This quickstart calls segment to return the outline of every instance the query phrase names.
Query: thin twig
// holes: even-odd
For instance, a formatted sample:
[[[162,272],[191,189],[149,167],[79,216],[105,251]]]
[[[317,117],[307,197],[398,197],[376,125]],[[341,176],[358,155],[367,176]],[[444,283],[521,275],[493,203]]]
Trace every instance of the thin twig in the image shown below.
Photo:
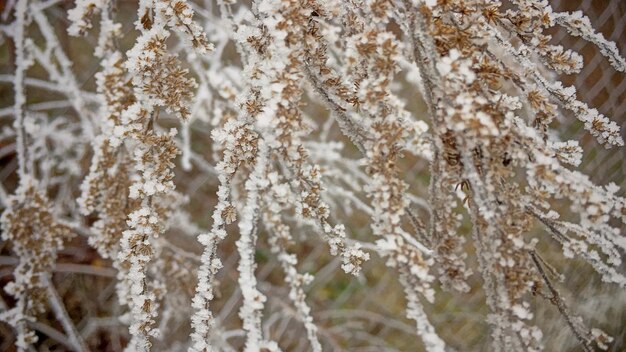
[[[556,305],[559,311],[564,318],[574,334],[581,344],[583,349],[587,352],[593,352],[589,338],[585,338],[577,328],[564,302],[561,298],[558,292],[548,277],[548,276],[541,263],[543,261],[534,250],[530,250],[529,254],[551,294],[550,301],[555,305]]]
[[[88,352],[89,349],[70,318],[65,308],[62,300],[58,294],[51,281],[48,279],[47,291],[49,304],[54,312],[57,319],[62,325],[75,351]]]
[[[319,79],[312,71],[308,64],[303,64],[304,72],[314,88],[322,98],[326,104],[332,111],[344,135],[348,136],[353,143],[359,150],[363,154],[365,154],[364,141],[370,139],[363,127],[358,125],[351,117],[347,115],[342,107],[338,103],[333,100],[323,86]]]

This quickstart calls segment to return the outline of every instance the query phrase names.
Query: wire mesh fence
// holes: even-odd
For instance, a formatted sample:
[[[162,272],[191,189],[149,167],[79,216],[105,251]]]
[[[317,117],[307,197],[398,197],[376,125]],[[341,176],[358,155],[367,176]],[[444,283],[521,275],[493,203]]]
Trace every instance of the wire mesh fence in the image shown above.
[[[560,30],[553,35],[555,41],[582,54],[585,60],[585,65],[581,73],[574,76],[562,76],[564,83],[577,86],[579,96],[586,102],[608,116],[612,117],[622,128],[622,137],[626,126],[626,74],[615,71],[594,46],[579,38],[570,36],[565,30]],[[582,168],[588,171],[593,179],[600,184],[605,184],[612,181],[618,184],[623,189],[626,184],[626,166],[624,162],[626,154],[625,150],[617,150],[607,151],[593,142],[584,132],[581,124],[572,118],[561,121],[563,135],[579,139],[583,148],[587,151]],[[615,42],[620,50],[622,55],[626,54],[626,2],[618,0],[597,1],[593,0],[555,0],[550,2],[556,11],[581,11],[589,17],[593,25],[609,39]]]

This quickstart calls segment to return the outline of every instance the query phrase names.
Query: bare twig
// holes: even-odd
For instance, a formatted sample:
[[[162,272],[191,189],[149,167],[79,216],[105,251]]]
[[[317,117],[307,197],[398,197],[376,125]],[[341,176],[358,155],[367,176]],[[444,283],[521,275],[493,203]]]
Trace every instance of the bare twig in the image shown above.
[[[85,342],[73,323],[64,306],[63,301],[58,294],[51,281],[49,279],[47,289],[48,297],[48,301],[57,319],[62,325],[74,350],[80,352],[87,352],[89,349]]]
[[[591,347],[591,341],[589,338],[585,338],[584,332],[579,331],[568,311],[567,307],[549,278],[541,263],[543,261],[534,250],[528,252],[547,287],[551,293],[550,302],[556,306],[561,314],[576,337],[580,342],[583,349],[588,352],[594,351]]]

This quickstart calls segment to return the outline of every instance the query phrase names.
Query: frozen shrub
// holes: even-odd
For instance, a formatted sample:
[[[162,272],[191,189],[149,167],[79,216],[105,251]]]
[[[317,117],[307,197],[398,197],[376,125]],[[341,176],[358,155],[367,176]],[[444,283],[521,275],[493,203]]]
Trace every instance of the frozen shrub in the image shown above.
[[[1,136],[15,147],[15,185],[3,185],[2,239],[15,260],[12,281],[4,287],[11,300],[0,318],[13,328],[17,350],[29,350],[43,333],[74,350],[99,349],[89,334],[98,315],[82,317],[82,329],[55,288],[54,271],[63,263],[58,255],[69,242],[115,269],[114,296],[99,307],[125,332],[117,347],[130,351],[171,350],[208,351],[336,350],[344,347],[333,338],[332,325],[318,323],[317,301],[309,296],[317,276],[327,275],[321,262],[334,260],[349,280],[363,280],[370,264],[397,281],[404,297],[405,314],[426,351],[444,351],[450,348],[433,319],[439,290],[463,297],[478,287],[484,294],[492,351],[542,351],[547,338],[535,318],[538,300],[558,311],[584,351],[609,348],[613,339],[599,328],[587,326],[557,288],[562,277],[548,262],[565,257],[585,261],[607,285],[626,286],[623,268],[626,201],[614,183],[602,187],[578,170],[585,153],[578,141],[564,138],[555,121],[575,118],[605,148],[624,146],[618,124],[578,98],[576,88],[561,83],[560,76],[578,74],[585,65],[582,55],[555,42],[550,33],[559,28],[592,44],[617,72],[626,72],[626,61],[581,12],[557,13],[546,0],[349,0],[276,0],[232,1],[140,0],[133,16],[118,10],[122,3],[110,0],[76,0],[75,7],[61,13],[55,1],[18,0],[5,2],[0,38],[14,53],[14,71],[3,76],[13,85],[13,103],[1,111],[15,118]],[[80,81],[79,58],[91,53],[67,54],[65,41],[92,42],[98,65],[94,87]],[[284,341],[271,325],[285,317],[299,321],[293,344]],[[32,88],[52,91],[64,100],[42,103]],[[50,306],[63,332],[39,322]],[[361,332],[372,349],[385,346],[374,332]],[[406,99],[407,94],[421,98],[427,112],[418,113]],[[429,178],[427,190],[411,186],[416,172]],[[51,21],[63,13],[69,21],[60,33]],[[284,288],[276,287],[268,262],[275,266]],[[306,260],[312,243],[325,250]],[[209,194],[201,189],[208,179],[218,182]],[[419,161],[420,170],[409,167],[406,158]],[[212,201],[210,215],[200,213]]]

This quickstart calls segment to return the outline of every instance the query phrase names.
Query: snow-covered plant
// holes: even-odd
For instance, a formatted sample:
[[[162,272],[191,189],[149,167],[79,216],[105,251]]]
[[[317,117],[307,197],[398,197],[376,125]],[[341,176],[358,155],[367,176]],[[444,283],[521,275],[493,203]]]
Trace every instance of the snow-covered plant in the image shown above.
[[[471,307],[485,324],[470,327],[491,338],[481,348],[498,351],[537,351],[557,345],[541,328],[556,321],[567,326],[583,351],[620,344],[598,327],[587,326],[561,286],[568,287],[563,274],[575,263],[585,262],[584,273],[622,291],[626,286],[624,270],[626,201],[618,184],[599,185],[583,172],[584,148],[595,143],[614,149],[624,146],[619,124],[581,100],[575,87],[561,83],[565,76],[578,74],[585,66],[583,55],[556,42],[552,35],[559,30],[592,45],[618,75],[626,72],[626,61],[615,44],[596,31],[584,13],[554,11],[548,0],[270,0],[234,1],[140,0],[137,4],[106,0],[77,0],[71,9],[59,1],[15,0],[3,4],[0,31],[1,53],[11,53],[11,68],[1,76],[13,93],[0,112],[3,123],[0,152],[14,155],[15,165],[2,165],[1,263],[13,266],[2,295],[0,319],[11,327],[11,343],[22,352],[55,342],[73,350],[304,351],[318,351],[360,348],[441,351],[471,349],[462,336],[450,341],[445,322],[459,312],[440,303],[441,297],[483,297]],[[394,300],[384,304],[404,310],[402,317],[384,316],[367,307],[369,293]],[[357,317],[420,337],[412,343],[360,323]],[[577,120],[596,141],[579,141],[561,127]],[[107,292],[84,286],[60,292],[81,271]],[[334,280],[344,280],[360,287],[323,300]],[[540,320],[552,308],[563,319]],[[393,282],[379,291],[367,287],[385,280]],[[338,323],[340,313],[353,314],[352,322]],[[95,297],[83,311],[74,302]],[[619,322],[602,327],[620,335]],[[625,306],[609,300],[604,306]]]

